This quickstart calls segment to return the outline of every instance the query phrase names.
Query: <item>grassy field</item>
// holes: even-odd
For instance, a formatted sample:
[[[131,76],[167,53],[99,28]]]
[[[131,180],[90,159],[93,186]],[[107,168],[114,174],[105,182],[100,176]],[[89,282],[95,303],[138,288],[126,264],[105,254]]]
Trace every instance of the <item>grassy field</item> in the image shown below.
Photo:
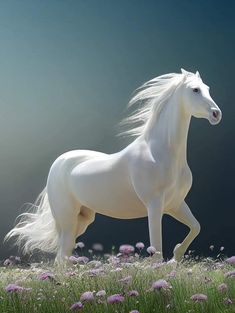
[[[81,257],[71,259],[71,265],[65,269],[54,267],[48,263],[32,264],[28,267],[23,267],[7,261],[0,269],[0,312],[23,312],[27,313],[38,312],[53,312],[58,313],[76,311],[91,313],[102,312],[121,313],[138,312],[142,313],[161,312],[193,313],[200,312],[206,313],[227,312],[235,312],[235,269],[233,264],[229,264],[225,261],[212,259],[197,259],[190,257],[177,264],[157,261],[155,255],[148,257],[141,257],[140,255],[124,254],[111,254],[101,258],[92,256],[88,259]]]

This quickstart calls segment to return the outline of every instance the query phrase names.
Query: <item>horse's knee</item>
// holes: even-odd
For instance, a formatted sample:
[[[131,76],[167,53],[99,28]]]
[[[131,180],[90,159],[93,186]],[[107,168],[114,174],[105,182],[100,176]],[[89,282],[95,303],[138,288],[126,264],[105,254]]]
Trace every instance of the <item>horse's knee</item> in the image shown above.
[[[201,229],[200,223],[197,221],[196,221],[192,224],[191,229],[191,230],[195,235],[196,236],[200,233]]]

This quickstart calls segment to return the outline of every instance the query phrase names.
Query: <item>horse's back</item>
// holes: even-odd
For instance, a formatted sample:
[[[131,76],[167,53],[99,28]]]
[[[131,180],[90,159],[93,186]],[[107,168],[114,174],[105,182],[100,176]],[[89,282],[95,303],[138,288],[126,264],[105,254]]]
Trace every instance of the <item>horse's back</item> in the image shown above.
[[[63,184],[65,183],[66,184],[72,170],[78,165],[88,160],[105,155],[105,153],[89,150],[73,150],[64,153],[57,158],[53,163],[51,166],[48,177],[47,184],[48,186],[51,182],[51,184],[55,184],[55,182]]]

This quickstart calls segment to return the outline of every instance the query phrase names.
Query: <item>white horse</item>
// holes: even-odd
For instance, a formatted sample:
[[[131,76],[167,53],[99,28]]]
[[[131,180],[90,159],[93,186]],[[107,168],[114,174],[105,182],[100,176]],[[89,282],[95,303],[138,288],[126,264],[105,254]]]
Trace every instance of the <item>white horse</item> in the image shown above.
[[[134,141],[118,153],[110,154],[85,150],[75,150],[64,153],[55,160],[50,169],[46,186],[39,196],[34,205],[31,205],[31,212],[21,214],[19,223],[6,235],[6,239],[17,236],[16,245],[23,245],[23,252],[27,253],[37,249],[49,252],[57,252],[56,261],[60,263],[70,256],[75,245],[75,239],[85,232],[89,224],[93,222],[97,213],[115,218],[126,219],[148,217],[150,244],[156,248],[162,259],[162,214],[168,214],[189,227],[190,231],[182,243],[176,245],[174,252],[174,260],[179,261],[191,243],[200,231],[200,225],[184,200],[192,185],[192,175],[186,159],[188,131],[191,117],[206,118],[213,125],[220,123],[222,113],[209,94],[209,87],[203,83],[198,72],[194,74],[182,69],[180,74],[168,74],[157,77],[147,82],[138,89],[130,104],[140,103],[139,108],[125,121],[133,127],[126,132],[137,137]]]

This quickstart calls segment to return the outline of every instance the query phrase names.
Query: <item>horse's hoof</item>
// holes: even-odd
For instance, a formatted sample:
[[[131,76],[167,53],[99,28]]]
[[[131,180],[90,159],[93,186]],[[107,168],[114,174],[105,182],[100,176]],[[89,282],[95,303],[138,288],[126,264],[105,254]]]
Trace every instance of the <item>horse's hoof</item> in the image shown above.
[[[184,253],[181,251],[181,245],[180,243],[176,245],[173,252],[174,254],[174,259],[178,262],[180,262],[182,260],[183,256]]]
[[[167,264],[175,266],[177,266],[178,262],[174,259],[176,258],[174,258],[170,259],[168,262],[167,260]]]

